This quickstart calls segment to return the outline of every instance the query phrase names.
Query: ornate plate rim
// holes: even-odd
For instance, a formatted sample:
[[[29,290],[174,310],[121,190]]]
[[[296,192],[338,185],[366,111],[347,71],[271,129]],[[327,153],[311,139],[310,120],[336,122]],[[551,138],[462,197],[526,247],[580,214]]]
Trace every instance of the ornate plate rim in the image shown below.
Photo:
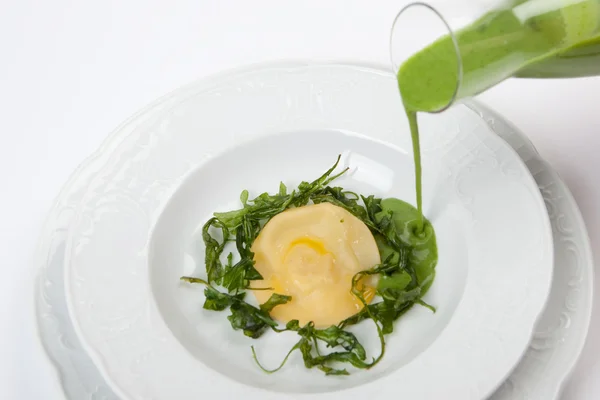
[[[83,319],[75,316],[79,315],[79,311],[81,311],[87,316],[87,311],[77,310],[80,308],[80,304],[85,304],[85,302],[80,303],[79,301],[74,302],[75,297],[73,297],[75,293],[79,293],[85,297],[86,296],[93,292],[73,290],[78,287],[82,283],[87,281],[80,277],[71,276],[71,273],[75,271],[71,269],[71,262],[65,262],[67,275],[79,282],[74,286],[74,280],[65,278],[68,289],[66,291],[67,302],[72,320],[76,331],[79,333],[80,338],[84,344],[90,357],[93,359],[105,378],[110,382],[113,382],[112,385],[113,390],[117,391],[124,395],[125,388],[116,384],[115,376],[116,370],[123,372],[121,368],[115,363],[115,359],[111,360],[112,366],[116,369],[110,368],[109,358],[105,358],[101,355],[112,354],[111,350],[107,348],[101,349],[105,346],[101,344],[106,342],[100,336],[107,334],[110,330],[107,326],[96,332],[105,332],[96,338],[97,342],[93,344],[94,340],[90,341],[90,337],[86,337],[83,333],[86,326],[90,327],[89,323],[97,324],[97,321],[93,321],[87,317]],[[514,163],[513,167],[514,167],[523,174],[519,174],[518,181],[523,183],[527,187],[529,188],[529,193],[533,195],[535,199],[536,215],[542,216],[539,226],[544,228],[541,238],[544,252],[538,253],[542,255],[539,261],[542,262],[544,266],[552,262],[553,256],[554,254],[552,250],[553,245],[550,234],[550,223],[546,213],[541,212],[542,209],[545,211],[543,200],[539,192],[538,192],[536,183],[529,173],[529,171],[521,159],[512,148],[503,141],[494,137],[496,135],[490,135],[486,132],[492,133],[492,131],[486,131],[485,141],[490,140],[490,143],[483,143],[483,133],[480,138],[478,134],[465,130],[466,134],[471,135],[470,140],[474,140],[478,143],[481,142],[485,149],[492,150],[488,146],[493,143],[494,150],[491,151],[498,156],[502,154],[503,159],[510,160],[510,163]],[[388,73],[384,73],[380,70],[375,70],[368,68],[350,68],[346,65],[334,64],[325,65],[321,64],[310,64],[308,65],[284,65],[280,66],[276,65],[272,65],[268,67],[249,69],[241,73],[239,72],[232,72],[225,77],[222,81],[209,78],[204,79],[190,86],[196,89],[200,95],[203,95],[208,88],[209,94],[214,87],[228,87],[221,85],[226,85],[230,82],[242,82],[248,76],[267,77],[271,76],[271,71],[284,73],[287,76],[294,75],[300,72],[314,73],[314,78],[327,75],[328,77],[329,68],[340,68],[340,71],[349,71],[366,74],[373,73],[388,80]],[[511,343],[511,349],[510,354],[515,355],[517,344],[520,349],[521,344],[523,344],[523,349],[519,351],[519,358],[526,350],[525,344],[529,341],[533,334],[535,323],[539,318],[543,309],[548,294],[550,290],[550,286],[552,271],[545,268],[535,268],[536,273],[541,274],[535,279],[542,279],[544,284],[543,286],[539,286],[537,291],[530,293],[535,293],[535,296],[529,301],[533,301],[532,306],[535,305],[531,310],[524,315],[528,315],[535,313],[536,317],[531,319],[531,323],[527,322],[528,329],[527,334],[523,331],[515,335],[514,342],[497,342],[500,343],[504,343],[504,347],[509,343]],[[417,365],[421,365],[425,361],[431,365],[442,365],[438,363],[432,363],[431,357],[436,353],[438,356],[445,355],[449,357],[451,352],[447,350],[442,351],[439,348],[441,343],[444,342],[438,339],[431,349],[426,352],[431,354],[425,358],[419,357],[417,362],[413,361],[410,365],[403,368],[394,374],[394,378],[400,372],[406,376],[410,376],[418,371]],[[502,382],[501,380],[493,384],[495,386],[490,386],[491,380],[495,381],[500,378],[493,374],[494,378],[487,381],[487,385],[480,386],[474,385],[470,386],[470,390],[474,390],[471,395],[477,394],[477,396],[486,395],[493,391],[494,388]],[[187,362],[188,357],[181,353],[166,352],[166,348],[171,348],[172,344],[170,343],[160,350],[165,352],[161,357],[170,354],[171,360],[175,366],[182,362]],[[69,255],[79,254],[82,248],[77,245],[77,253],[72,253],[75,244],[73,241],[73,235],[75,231],[71,228],[68,244],[71,248],[67,250],[67,260],[69,259]],[[171,336],[166,333],[168,330],[161,319],[156,319],[151,322],[152,325],[161,326],[165,335],[164,340]],[[448,327],[443,332],[442,338],[448,340],[456,334],[456,326],[452,330]],[[155,306],[151,306],[149,310],[138,310],[135,312],[141,312],[147,316],[153,316],[152,319],[158,315],[154,310]],[[461,159],[463,152],[463,146],[458,146],[460,149],[449,147],[453,151],[448,154],[453,154],[458,157],[457,160]],[[160,340],[162,344],[163,337],[161,333],[156,333],[146,337],[147,340]],[[471,301],[466,309],[458,308],[464,312],[468,312],[475,311],[478,307],[471,308],[475,304]],[[81,217],[87,220],[87,216],[83,213],[81,206],[78,210],[76,219],[78,219],[82,222]],[[148,370],[147,367],[143,370],[152,371],[151,375],[156,374],[160,368],[161,363],[155,364],[156,370],[152,369]],[[130,388],[138,387],[138,389],[145,387],[145,383],[139,382],[136,384],[131,383]],[[177,93],[178,97],[182,102],[186,100],[185,93],[181,91]],[[448,378],[446,379],[449,388],[458,386],[451,384],[452,379]],[[207,372],[209,381],[210,380],[216,379],[208,369]],[[121,292],[125,296],[131,295],[131,291],[127,290]],[[351,391],[366,390],[365,388],[353,387]],[[467,154],[471,154],[471,150],[469,146],[465,147]],[[486,130],[490,128],[486,124],[482,124],[481,127]],[[99,305],[94,303],[94,309],[103,309]],[[180,372],[191,370],[184,368],[179,368]],[[481,156],[474,156],[478,152],[474,152],[472,156],[476,159]],[[131,282],[129,283],[139,282],[139,277]],[[146,270],[145,269],[137,270],[137,274]],[[141,332],[147,332],[147,328],[138,331]],[[444,349],[449,349],[454,348],[451,346],[444,347]],[[231,390],[238,385],[229,386]],[[266,394],[265,392],[259,390],[257,394],[261,393]],[[122,384],[127,381],[120,378]],[[158,351],[153,346],[152,352]],[[164,343],[172,342],[171,338]],[[482,318],[480,322],[484,322],[486,318]],[[453,326],[458,322],[455,322],[448,326]],[[104,179],[101,179],[97,182],[104,182]],[[97,195],[97,189],[92,192]],[[149,360],[156,360],[152,356]],[[235,390],[242,390],[240,386]],[[461,308],[463,303],[467,304],[463,301],[461,301]],[[116,160],[121,159],[118,157],[113,159]],[[510,315],[522,315],[518,313]],[[183,391],[179,394],[188,393]],[[262,87],[259,80],[259,85],[257,86]],[[528,290],[522,293],[527,293],[530,291]],[[490,304],[497,304],[492,301]],[[141,393],[139,390],[134,393]],[[528,277],[533,279],[533,275]],[[465,361],[466,365],[471,365]],[[497,367],[495,372],[499,372]],[[100,300],[97,296],[96,301]],[[113,265],[111,262],[107,265]],[[112,305],[111,307],[116,307],[116,305]],[[149,321],[143,323],[150,323],[150,319]],[[227,380],[222,382],[226,384]],[[511,371],[508,369],[507,374]],[[481,160],[485,160],[484,156]],[[146,210],[146,212],[150,212],[150,210]],[[470,287],[468,283],[466,287]],[[155,335],[159,335],[152,339]],[[137,356],[141,356],[141,354],[137,354]],[[482,374],[479,378],[483,378]],[[149,375],[146,379],[150,379]],[[439,392],[439,388],[435,389]],[[443,382],[443,379],[438,382]],[[433,351],[436,349],[440,351]],[[497,365],[504,365],[505,363]],[[543,208],[538,210],[539,207]],[[475,293],[471,293],[472,296]],[[451,334],[448,332],[454,332]],[[104,362],[100,361],[104,359]],[[504,373],[502,379],[504,379]],[[153,311],[149,313],[148,311]],[[512,363],[512,358],[510,360]],[[422,386],[417,386],[422,388]]]
[[[46,267],[47,254],[43,251],[51,245],[46,237],[59,212],[60,203],[68,196],[76,182],[82,179],[82,175],[92,169],[94,163],[101,162],[102,155],[108,151],[113,142],[117,140],[120,132],[133,120],[138,116],[147,112],[169,98],[171,93],[149,104],[137,113],[111,133],[98,149],[84,160],[72,174],[56,197],[39,236],[36,254],[37,278],[34,286],[35,308],[38,333],[49,362],[55,366],[61,381],[64,390],[66,390],[65,385],[69,380],[66,373],[61,365],[52,354],[50,343],[44,340],[40,325],[40,294]],[[315,64],[314,62],[304,61],[286,61],[278,63],[269,62],[240,67],[232,71],[242,71],[263,66],[273,66],[277,67],[289,65],[294,66]],[[362,63],[358,64],[354,62],[349,63],[339,62],[327,63],[316,64],[335,65],[341,64],[350,67],[367,68],[382,71],[387,70],[379,65]],[[585,342],[586,332],[582,337],[578,352],[574,355],[573,360],[564,374],[562,384],[558,385],[562,388],[567,377],[571,373]],[[570,205],[575,208],[579,224],[584,227],[582,218],[575,202],[567,188],[565,187],[570,199]],[[587,242],[582,244],[587,248],[586,254],[591,255],[591,248],[586,234]],[[591,315],[591,307],[588,307],[586,327],[588,326]],[[588,289],[591,298],[593,291],[593,286],[590,282]],[[526,141],[525,136],[516,129],[516,134]],[[471,102],[471,108],[477,109],[477,102]],[[212,77],[233,72],[227,71]],[[588,263],[588,268],[593,273],[590,266],[594,263]],[[530,143],[531,151],[536,151]],[[591,256],[587,259],[591,262]],[[181,89],[176,89],[173,93]]]

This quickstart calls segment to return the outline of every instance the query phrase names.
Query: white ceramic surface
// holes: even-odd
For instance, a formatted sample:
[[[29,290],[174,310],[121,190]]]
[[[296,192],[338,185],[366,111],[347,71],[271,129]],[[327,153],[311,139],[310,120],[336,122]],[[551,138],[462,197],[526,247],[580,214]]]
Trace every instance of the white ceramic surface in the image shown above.
[[[238,183],[259,175],[258,188],[280,179],[286,165],[303,174],[290,176],[292,181],[323,169],[337,151],[348,151],[350,162],[356,154],[372,161],[385,149],[379,141],[394,143],[379,164],[410,166],[408,134],[398,135],[404,128],[397,116],[400,106],[391,75],[367,68],[340,66],[273,66],[231,75],[224,79],[197,84],[183,91],[175,106],[164,115],[148,121],[126,137],[88,189],[73,226],[71,247],[67,252],[67,294],[76,325],[101,369],[117,389],[134,398],[192,398],[206,390],[205,382],[216,393],[226,386],[228,396],[255,390],[215,373],[198,360],[209,359],[212,367],[222,371],[232,366],[228,358],[216,360],[200,347],[194,357],[187,342],[194,327],[206,318],[200,312],[191,314],[176,300],[168,305],[169,289],[148,288],[148,271],[162,271],[167,279],[171,269],[182,268],[188,237],[182,237],[176,259],[168,258],[158,267],[146,259],[148,239],[152,225],[164,203],[183,180],[207,184],[200,166],[212,161],[225,163],[232,155],[221,151],[252,139],[261,140],[264,149],[277,138],[263,133],[296,130],[319,137],[296,145],[279,164],[268,164],[263,157],[255,157],[249,176]],[[464,291],[443,295],[432,289],[431,298],[457,305],[453,317],[433,330],[440,336],[423,345],[423,352],[412,360],[401,354],[388,354],[389,366],[369,374],[356,374],[352,395],[367,396],[386,390],[386,382],[401,380],[406,391],[420,398],[481,398],[497,386],[520,356],[530,337],[533,322],[544,302],[550,279],[551,247],[547,217],[534,183],[520,159],[464,106],[436,119],[424,118],[424,131],[433,133],[424,138],[425,208],[437,229],[441,249],[461,246],[463,239],[469,251],[441,257],[436,287],[444,285],[443,271],[460,271],[461,257],[469,257]],[[351,187],[406,198],[414,197],[411,187],[410,173],[392,168],[398,182],[359,186],[373,181],[368,168],[359,168]],[[348,387],[348,381],[334,383],[299,369],[300,377],[321,391]],[[181,315],[165,322],[157,308],[174,306]],[[276,379],[265,379],[256,385],[278,390]],[[437,385],[422,385],[426,373],[434,373]],[[239,171],[220,170],[224,179],[239,177]],[[196,216],[208,212],[198,206],[184,209]],[[256,389],[264,397],[283,395]],[[239,380],[243,374],[235,371],[228,375]],[[322,397],[332,397],[345,392],[332,392]],[[446,318],[442,312],[430,319]],[[498,248],[498,237],[506,247]],[[377,384],[369,382],[380,374]],[[210,136],[198,133],[210,129]],[[184,231],[192,228],[181,222]],[[236,109],[236,119],[229,116]]]
[[[481,115],[495,132],[514,148],[524,161],[535,179],[544,198],[552,225],[555,257],[555,262],[552,289],[544,311],[537,325],[529,349],[511,375],[490,399],[493,400],[511,400],[516,399],[547,400],[559,398],[565,382],[571,373],[584,346],[592,315],[594,265],[591,248],[586,228],[577,205],[567,186],[547,162],[541,158],[529,140],[502,117],[482,104],[475,102],[467,102],[468,106]]]
[[[507,382],[494,394],[493,399],[519,399],[550,400],[558,398],[558,393],[580,352],[585,339],[591,313],[593,266],[586,230],[576,205],[566,186],[549,165],[542,160],[528,140],[500,117],[478,103],[468,104],[481,113],[493,130],[516,150],[529,167],[539,185],[553,187],[552,191],[546,190],[542,193],[547,203],[554,202],[552,222],[554,235],[556,264],[554,270],[555,282],[545,311],[536,328],[536,337],[543,337],[548,330],[554,331],[551,345],[542,348],[530,346],[522,362],[513,372]],[[61,377],[62,386],[68,400],[91,399],[118,400],[117,396],[112,392],[84,350],[74,331],[66,309],[63,287],[63,268],[67,231],[72,221],[74,212],[92,178],[106,161],[117,144],[137,126],[134,122],[150,116],[170,101],[168,95],[134,117],[132,122],[127,123],[106,141],[103,146],[78,169],[67,183],[56,200],[42,232],[36,262],[39,268],[39,275],[36,287],[37,320],[41,339],[51,361]],[[570,290],[570,282],[578,283],[575,290]],[[562,230],[566,235],[557,235]],[[567,315],[567,323],[562,322]]]

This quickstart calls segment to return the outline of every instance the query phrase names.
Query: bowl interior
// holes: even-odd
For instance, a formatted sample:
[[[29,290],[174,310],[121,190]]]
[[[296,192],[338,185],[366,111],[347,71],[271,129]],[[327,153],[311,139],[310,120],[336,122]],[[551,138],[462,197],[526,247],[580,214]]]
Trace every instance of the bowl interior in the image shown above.
[[[436,314],[418,305],[397,321],[395,332],[386,337],[386,355],[378,366],[369,371],[352,370],[352,379],[324,377],[320,371],[309,371],[304,367],[299,353],[293,355],[286,366],[276,374],[267,375],[252,360],[250,346],[254,345],[262,363],[269,368],[277,365],[298,339],[297,334],[268,332],[257,340],[247,338],[239,331],[233,331],[226,318],[227,313],[203,310],[203,287],[180,283],[179,276],[186,275],[205,277],[204,246],[201,235],[201,227],[215,211],[225,211],[240,208],[239,194],[244,188],[250,191],[250,199],[263,192],[276,193],[282,180],[291,191],[302,181],[313,181],[333,164],[338,154],[342,154],[339,170],[346,166],[351,169],[333,184],[366,196],[395,197],[415,203],[414,168],[412,153],[358,134],[332,130],[315,130],[271,134],[235,147],[213,158],[187,176],[167,203],[152,232],[149,263],[152,292],[163,319],[182,346],[200,362],[231,378],[252,386],[283,392],[325,392],[356,386],[388,374],[408,363],[433,343],[449,321],[460,300],[465,286],[468,262],[464,225],[469,222],[455,205],[457,198],[449,186],[446,172],[425,157],[423,178],[424,211],[435,227],[440,252],[436,279],[425,300],[438,308]],[[371,321],[364,321],[353,329],[372,357],[379,355],[379,344],[375,327]],[[250,292],[246,299],[255,300]]]

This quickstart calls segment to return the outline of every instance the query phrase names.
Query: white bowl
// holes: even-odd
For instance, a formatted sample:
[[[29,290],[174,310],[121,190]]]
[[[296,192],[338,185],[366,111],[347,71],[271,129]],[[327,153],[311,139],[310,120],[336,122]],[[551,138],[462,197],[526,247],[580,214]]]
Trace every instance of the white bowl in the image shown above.
[[[552,271],[552,243],[548,217],[536,184],[519,157],[465,106],[439,116],[422,119],[425,212],[436,228],[440,255],[438,275],[426,300],[439,308],[435,316],[418,307],[397,323],[396,333],[388,338],[388,353],[379,367],[336,380],[304,369],[296,358],[278,375],[263,375],[251,362],[248,339],[231,330],[223,314],[201,312],[202,291],[180,286],[178,276],[194,271],[196,228],[214,211],[234,201],[242,189],[275,190],[279,179],[291,184],[318,175],[342,152],[349,166],[357,169],[340,184],[363,193],[398,197],[411,201],[414,197],[410,143],[393,79],[387,74],[370,71],[371,80],[358,79],[363,71],[342,66],[294,66],[257,69],[184,88],[171,110],[145,123],[123,140],[93,182],[79,207],[71,232],[65,272],[66,295],[76,330],[97,365],[118,394],[126,398],[189,399],[210,393],[218,398],[245,395],[266,398],[294,398],[301,392],[331,398],[398,393],[398,388],[416,398],[481,398],[488,395],[503,381],[525,350],[549,290]],[[260,339],[260,345],[280,357],[287,343],[283,336],[270,335]],[[370,350],[374,337],[365,332],[364,340]]]

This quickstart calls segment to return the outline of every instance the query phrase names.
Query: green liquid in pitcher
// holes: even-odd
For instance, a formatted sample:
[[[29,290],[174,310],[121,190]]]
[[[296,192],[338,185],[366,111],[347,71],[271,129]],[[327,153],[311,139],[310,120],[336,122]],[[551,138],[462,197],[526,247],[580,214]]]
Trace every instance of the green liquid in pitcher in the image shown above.
[[[408,117],[413,143],[417,197],[417,208],[422,214],[421,187],[421,172],[417,112],[436,112],[444,109],[456,99],[473,96],[511,76],[546,77],[600,75],[600,0],[586,0],[574,2],[560,9],[541,11],[551,0],[522,0],[515,3],[514,7],[490,12],[468,27],[456,32],[455,37],[459,45],[462,71],[461,76],[454,41],[450,35],[445,36],[413,55],[400,66],[397,77],[400,93]]]
[[[451,103],[455,96],[462,97],[472,96],[513,75],[534,75],[544,69],[544,64],[557,65],[560,61],[564,64],[563,75],[572,76],[576,64],[591,59],[600,60],[600,0],[586,0],[561,9],[552,11],[523,20],[517,10],[531,0],[511,9],[494,11],[485,15],[473,24],[455,34],[461,53],[462,78],[459,86],[459,66],[453,40],[448,34],[414,55],[403,63],[398,73],[398,81],[401,95],[406,108],[412,111],[438,111]],[[600,63],[595,66],[595,74],[600,74]],[[569,67],[564,63],[568,59]],[[455,93],[458,86],[459,92]]]

